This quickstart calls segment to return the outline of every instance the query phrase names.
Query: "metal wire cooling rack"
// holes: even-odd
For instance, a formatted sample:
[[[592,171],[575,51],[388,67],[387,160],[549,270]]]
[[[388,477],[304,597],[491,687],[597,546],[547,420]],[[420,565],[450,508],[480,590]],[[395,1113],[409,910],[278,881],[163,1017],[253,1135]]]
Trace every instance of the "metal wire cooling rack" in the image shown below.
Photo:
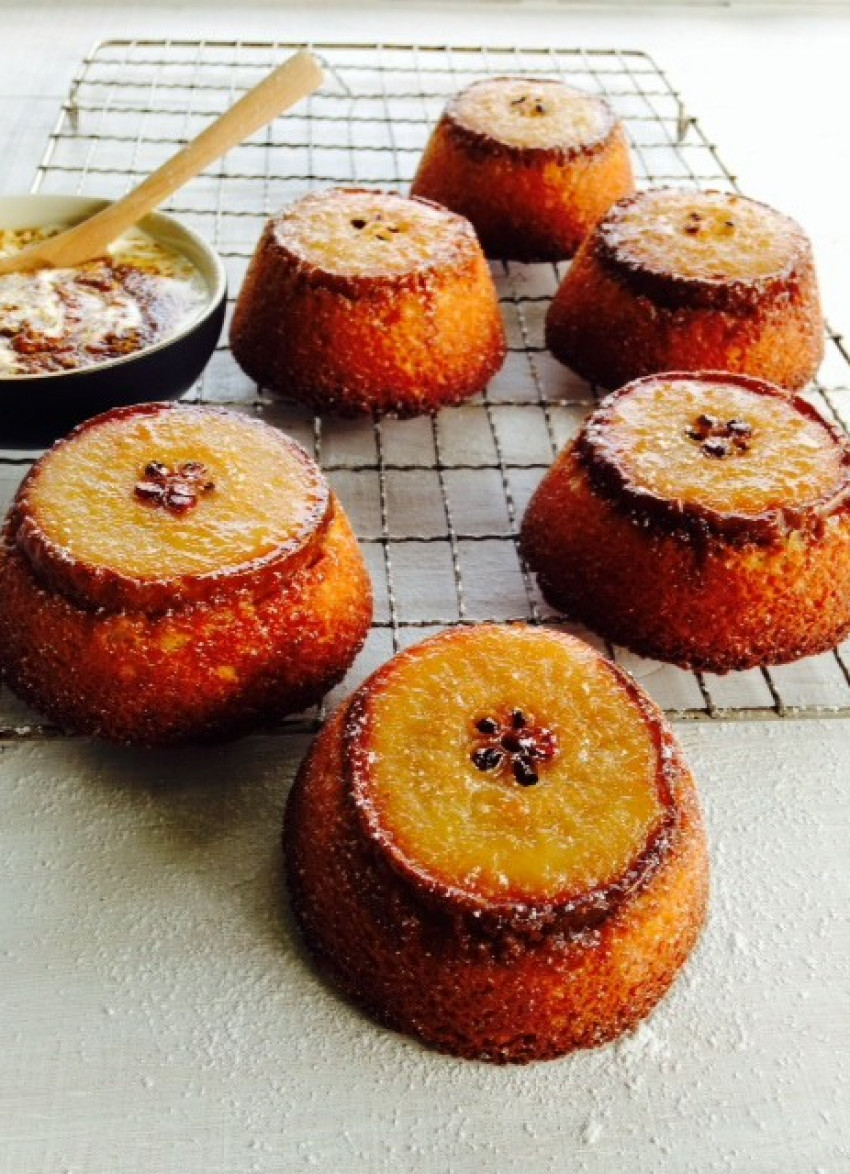
[[[507,362],[482,397],[432,418],[357,422],[313,419],[297,406],[270,401],[240,372],[222,341],[201,381],[188,398],[255,411],[292,434],[313,451],[340,495],[363,545],[376,588],[376,618],[368,643],[340,692],[346,692],[395,650],[445,626],[491,619],[565,624],[548,608],[517,553],[518,526],[531,491],[595,400],[594,389],[552,360],[543,346],[543,319],[565,266],[501,263],[493,266],[511,344]],[[340,183],[406,190],[431,127],[451,94],[484,74],[552,75],[606,96],[623,118],[631,140],[639,183],[736,189],[735,179],[662,71],[642,51],[457,48],[423,46],[318,44],[311,46],[327,66],[328,80],[322,91],[228,155],[224,161],[181,190],[167,207],[214,243],[228,268],[231,294],[235,296],[266,216],[312,189]],[[49,141],[32,189],[119,197],[298,46],[281,43],[134,40],[101,42],[84,60]],[[606,648],[635,674],[668,712],[679,718],[850,715],[850,643],[830,653],[778,668],[718,676],[695,674]],[[840,387],[850,385],[850,359],[839,337],[830,333],[822,380],[810,393],[825,411],[839,419]],[[39,737],[51,733],[5,691],[0,698],[0,737]],[[0,452],[0,492],[10,496],[33,454]],[[594,636],[567,624],[599,646]]]

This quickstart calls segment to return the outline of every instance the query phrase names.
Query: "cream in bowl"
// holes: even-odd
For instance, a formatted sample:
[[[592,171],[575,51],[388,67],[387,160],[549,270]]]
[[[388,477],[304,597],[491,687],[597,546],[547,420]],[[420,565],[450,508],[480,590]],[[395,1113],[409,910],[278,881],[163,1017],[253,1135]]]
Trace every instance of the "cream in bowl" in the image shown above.
[[[189,389],[199,376],[219,338],[226,302],[226,280],[221,260],[203,239],[173,218],[157,212],[113,242],[106,255],[72,268],[0,275],[0,445],[45,445],[73,424],[109,407],[148,400],[174,398]],[[93,214],[108,202],[88,197],[38,196],[0,198],[0,257],[25,248]]]
[[[35,375],[81,368],[125,356],[169,337],[198,314],[207,301],[207,288],[199,271],[186,257],[137,228],[122,235],[109,247],[107,255],[71,269],[46,269],[0,276],[0,377]],[[6,256],[63,231],[64,225],[24,229],[0,229],[0,256]]]

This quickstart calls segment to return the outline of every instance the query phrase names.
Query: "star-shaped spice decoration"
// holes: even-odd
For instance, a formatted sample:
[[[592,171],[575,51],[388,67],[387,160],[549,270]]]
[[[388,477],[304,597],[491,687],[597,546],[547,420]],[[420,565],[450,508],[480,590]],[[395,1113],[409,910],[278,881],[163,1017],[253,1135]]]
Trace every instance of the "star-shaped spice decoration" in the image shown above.
[[[475,729],[482,737],[482,742],[472,753],[472,761],[479,770],[487,772],[510,768],[517,782],[524,786],[532,785],[540,781],[537,764],[554,759],[558,749],[557,737],[550,729],[535,725],[523,711],[515,709],[505,721],[488,715],[475,721]]]
[[[173,468],[159,461],[150,461],[144,467],[143,478],[136,483],[134,490],[135,496],[147,504],[164,508],[175,514],[184,513],[197,505],[199,496],[211,492],[215,487],[204,464],[197,461],[185,461]]]
[[[701,413],[687,431],[688,437],[699,443],[702,453],[711,458],[722,459],[736,452],[746,452],[750,447],[752,439],[752,428],[745,420],[733,419],[724,421],[717,417]]]
[[[511,106],[519,108],[522,113],[538,116],[547,113],[547,109],[546,105],[542,99],[528,94],[525,94],[511,101]]]
[[[689,235],[696,236],[700,235],[704,227],[712,227],[717,231],[720,225],[716,222],[712,225],[711,220],[707,223],[703,215],[698,210],[691,210],[688,214],[682,226],[683,232]],[[735,223],[731,218],[727,218],[722,221],[722,226],[726,231],[726,235],[731,234],[735,227]]]

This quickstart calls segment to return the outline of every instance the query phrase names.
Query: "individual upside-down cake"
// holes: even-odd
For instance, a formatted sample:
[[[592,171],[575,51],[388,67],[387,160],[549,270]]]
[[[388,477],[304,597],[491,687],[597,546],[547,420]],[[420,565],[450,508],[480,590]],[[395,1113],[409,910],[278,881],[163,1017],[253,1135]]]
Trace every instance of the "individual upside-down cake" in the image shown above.
[[[318,413],[416,415],[459,402],[481,391],[502,365],[507,347],[495,287],[472,226],[461,217],[424,200],[360,189],[333,189],[306,196],[268,223],[247,273],[234,313],[230,339],[234,356],[247,374],[268,390],[308,403]]]
[[[530,503],[522,525],[522,550],[550,602],[611,640],[647,656],[717,672],[788,661],[831,648],[850,628],[850,444],[806,402],[762,381],[724,373],[672,373],[637,380],[604,400],[547,473]]]
[[[629,677],[582,642],[560,633],[522,626],[486,625],[443,633],[393,658],[363,685],[322,730],[300,772],[288,803],[285,832],[288,877],[295,912],[310,948],[343,992],[381,1021],[448,1053],[500,1062],[544,1059],[611,1040],[646,1016],[672,983],[698,938],[705,914],[708,884],[706,847],[694,781],[660,712]]]
[[[626,133],[609,104],[601,97],[571,88],[556,79],[501,77],[482,79],[460,92],[448,105],[430,139],[413,183],[412,192],[443,204],[471,220],[488,256],[528,261],[555,260],[572,256],[586,235],[614,202],[635,191]]]
[[[362,643],[371,619],[371,588],[363,560],[346,517],[317,466],[294,441],[258,420],[217,409],[180,404],[146,404],[112,411],[82,424],[38,461],[24,481],[6,520],[0,562],[0,666],[11,689],[62,727],[125,742],[156,744],[225,736],[316,702],[345,672]]]
[[[554,356],[585,378],[606,388],[615,388],[632,379],[662,371],[725,370],[759,377],[789,389],[801,389],[814,377],[823,356],[823,324],[811,247],[802,229],[786,215],[740,195],[657,188],[618,202],[606,215],[582,247],[553,300],[547,316],[546,341]]]

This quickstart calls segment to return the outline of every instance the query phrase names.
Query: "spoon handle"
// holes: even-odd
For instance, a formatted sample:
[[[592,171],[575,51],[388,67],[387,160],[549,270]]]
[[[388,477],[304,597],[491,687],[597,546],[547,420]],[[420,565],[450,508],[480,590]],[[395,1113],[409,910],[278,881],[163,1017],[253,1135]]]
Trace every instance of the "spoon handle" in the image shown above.
[[[324,76],[318,62],[309,52],[300,51],[275,70],[183,148],[124,197],[73,228],[0,261],[0,274],[46,266],[69,267],[103,254],[109,244],[211,163],[284,111],[319,87]]]

